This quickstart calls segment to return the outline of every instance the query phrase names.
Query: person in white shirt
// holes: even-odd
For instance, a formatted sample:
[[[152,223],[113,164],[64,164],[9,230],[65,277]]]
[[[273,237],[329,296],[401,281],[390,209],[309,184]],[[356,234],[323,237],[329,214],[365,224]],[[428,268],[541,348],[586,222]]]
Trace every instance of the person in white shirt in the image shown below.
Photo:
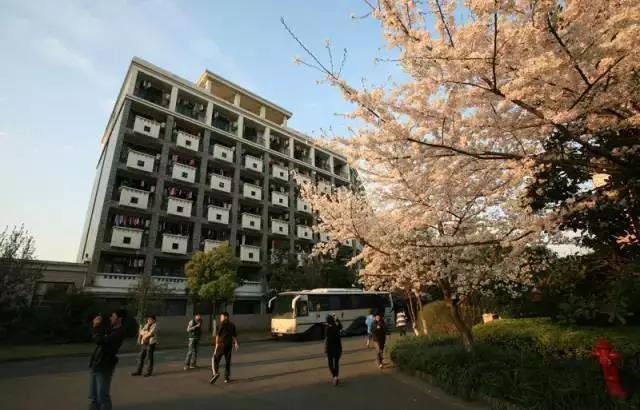
[[[132,373],[132,376],[141,376],[144,365],[145,359],[148,359],[147,370],[144,375],[144,377],[148,377],[152,375],[154,362],[154,354],[158,339],[158,332],[156,320],[156,316],[150,313],[147,317],[146,324],[140,329],[138,337],[138,342],[141,346],[141,348],[138,359],[138,367],[136,371]]]
[[[400,336],[405,336],[406,334],[406,327],[407,323],[406,316],[403,310],[401,310],[397,313],[396,320],[396,326],[399,330],[400,332]]]

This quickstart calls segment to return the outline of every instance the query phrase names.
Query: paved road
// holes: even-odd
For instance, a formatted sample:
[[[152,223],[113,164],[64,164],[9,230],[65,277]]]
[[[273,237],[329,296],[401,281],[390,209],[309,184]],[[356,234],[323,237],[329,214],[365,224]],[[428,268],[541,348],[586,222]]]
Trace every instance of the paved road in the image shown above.
[[[387,410],[416,409],[457,409],[472,408],[468,404],[452,399],[416,380],[399,374],[388,364],[382,371],[376,367],[374,350],[364,349],[362,338],[344,339],[344,353],[341,362],[341,384],[338,388],[331,386],[326,361],[320,342],[303,343],[293,342],[263,342],[241,345],[241,350],[233,355],[233,382],[227,385],[220,382],[213,386],[208,384],[210,370],[204,367],[188,372],[182,370],[183,351],[157,351],[155,372],[152,378],[130,377],[136,359],[133,354],[123,354],[115,374],[112,389],[114,408],[144,410],[184,409],[193,410],[217,408],[228,410],[271,409],[332,409],[383,409]],[[0,364],[0,407],[4,410],[59,409],[87,409],[87,358],[59,358]],[[210,351],[204,347],[199,364],[204,366],[210,359]]]

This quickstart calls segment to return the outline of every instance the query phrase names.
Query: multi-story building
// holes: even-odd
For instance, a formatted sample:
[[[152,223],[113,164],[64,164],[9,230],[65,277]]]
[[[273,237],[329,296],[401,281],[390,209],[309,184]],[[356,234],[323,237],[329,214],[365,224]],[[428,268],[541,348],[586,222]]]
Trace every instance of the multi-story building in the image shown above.
[[[271,102],[208,71],[204,72],[196,82],[192,83],[138,58],[133,58],[102,139],[102,147],[77,261],[89,264],[85,288],[99,295],[119,298],[143,275],[150,275],[156,282],[166,284],[173,292],[174,298],[166,309],[177,312],[186,310],[184,266],[194,252],[209,250],[226,240],[239,261],[238,274],[244,283],[236,291],[235,311],[246,313],[259,313],[265,309],[261,301],[266,289],[266,276],[269,260],[276,251],[302,260],[316,241],[328,239],[311,231],[314,219],[311,209],[299,196],[299,184],[311,183],[328,192],[337,187],[351,185],[353,174],[341,154],[317,147],[311,139],[287,126],[291,113]]]

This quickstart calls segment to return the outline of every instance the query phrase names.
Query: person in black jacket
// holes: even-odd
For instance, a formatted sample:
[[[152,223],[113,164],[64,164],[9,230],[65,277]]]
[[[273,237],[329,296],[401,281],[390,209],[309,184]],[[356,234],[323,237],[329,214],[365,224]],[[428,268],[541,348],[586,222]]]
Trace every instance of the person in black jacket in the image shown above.
[[[380,369],[382,369],[383,365],[383,357],[385,344],[386,340],[387,328],[379,312],[375,316],[375,317],[372,329],[372,338],[375,343],[377,352],[377,362]]]
[[[231,381],[230,377],[231,373],[231,359],[233,349],[238,350],[239,346],[236,329],[235,325],[229,320],[229,312],[223,312],[220,316],[220,323],[214,339],[214,352],[212,360],[212,376],[210,380],[210,384],[214,384],[219,377],[219,365],[223,356],[225,359],[225,383],[229,383]]]
[[[339,362],[342,351],[341,336],[340,334],[342,327],[340,320],[335,317],[335,315],[328,315],[326,319],[325,340],[325,353],[327,354],[329,369],[332,376],[333,384],[337,386],[339,382]]]
[[[120,309],[112,313],[110,317],[110,326],[105,325],[100,315],[94,318],[92,324],[92,336],[96,345],[89,364],[90,370],[90,388],[89,392],[90,410],[112,410],[112,405],[110,391],[111,381],[114,370],[118,360],[117,354],[121,346],[125,336],[125,330],[123,326],[123,321],[126,315],[125,311]]]

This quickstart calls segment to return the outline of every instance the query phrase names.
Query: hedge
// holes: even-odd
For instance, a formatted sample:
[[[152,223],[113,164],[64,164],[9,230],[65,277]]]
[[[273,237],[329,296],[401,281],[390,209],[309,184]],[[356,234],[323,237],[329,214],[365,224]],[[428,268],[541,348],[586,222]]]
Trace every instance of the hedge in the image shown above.
[[[591,358],[591,352],[596,340],[600,337],[604,337],[612,343],[615,349],[628,359],[636,359],[640,357],[640,327],[632,326],[604,327],[571,327],[555,323],[547,318],[536,318],[532,319],[506,319],[498,320],[482,325],[477,325],[472,329],[477,341],[497,346],[519,350],[527,349],[549,358]]]
[[[400,370],[419,376],[453,394],[466,399],[482,400],[493,408],[512,409],[640,409],[640,400],[637,394],[627,401],[613,401],[607,394],[600,368],[596,360],[587,354],[591,348],[591,341],[603,333],[592,329],[564,329],[545,320],[515,320],[504,320],[473,328],[477,340],[471,352],[465,351],[459,339],[454,337],[426,337],[404,338],[391,346],[391,358]],[[638,334],[637,329],[630,328],[614,329],[600,329],[629,355],[639,348],[634,344]],[[628,390],[635,391],[637,384],[638,370],[628,367],[622,370],[622,377]]]

